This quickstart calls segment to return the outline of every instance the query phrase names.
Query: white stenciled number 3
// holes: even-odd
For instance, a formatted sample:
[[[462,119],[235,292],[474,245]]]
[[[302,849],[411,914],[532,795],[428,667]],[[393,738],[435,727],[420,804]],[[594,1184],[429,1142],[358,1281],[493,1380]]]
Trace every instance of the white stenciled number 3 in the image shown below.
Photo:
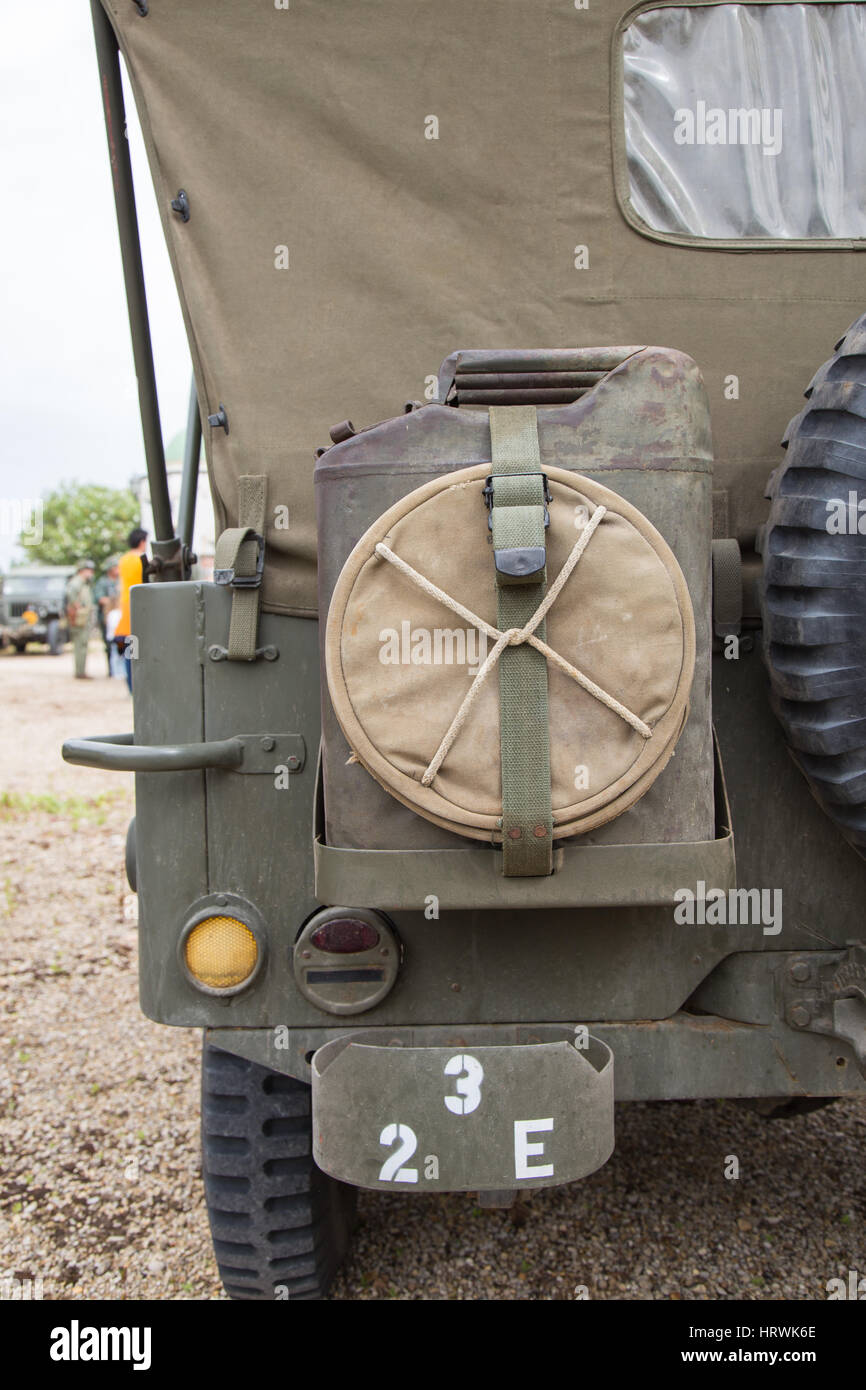
[[[398,1148],[387,1158],[380,1171],[379,1180],[383,1182],[392,1181],[414,1183],[418,1182],[418,1169],[401,1166],[406,1161],[413,1156],[417,1148],[417,1139],[413,1130],[408,1125],[391,1123],[384,1127],[380,1135],[379,1144],[388,1147],[398,1142]]]
[[[481,1099],[481,1084],[484,1078],[483,1066],[473,1056],[460,1054],[453,1057],[448,1061],[444,1069],[445,1075],[458,1077],[454,1085],[458,1095],[446,1095],[444,1099],[446,1107],[454,1114],[463,1115],[471,1113],[479,1106]]]

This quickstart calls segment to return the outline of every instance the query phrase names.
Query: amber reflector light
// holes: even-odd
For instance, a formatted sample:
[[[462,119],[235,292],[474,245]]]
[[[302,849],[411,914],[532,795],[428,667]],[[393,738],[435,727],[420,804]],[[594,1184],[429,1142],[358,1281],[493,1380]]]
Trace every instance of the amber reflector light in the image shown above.
[[[200,983],[214,989],[226,989],[239,986],[253,973],[258,959],[258,948],[255,937],[244,923],[235,918],[224,916],[214,916],[201,921],[190,932],[185,944],[185,960],[188,970]]]

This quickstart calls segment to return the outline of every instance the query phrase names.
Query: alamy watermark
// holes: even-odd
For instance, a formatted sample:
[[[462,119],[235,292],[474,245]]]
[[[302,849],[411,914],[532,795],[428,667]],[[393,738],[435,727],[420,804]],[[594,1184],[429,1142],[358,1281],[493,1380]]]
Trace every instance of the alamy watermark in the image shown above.
[[[850,1268],[847,1272],[847,1279],[839,1277],[829,1279],[825,1285],[828,1301],[846,1300],[857,1301],[866,1301],[866,1277],[861,1277],[858,1270]]]
[[[860,499],[856,491],[850,490],[847,499],[833,498],[826,501],[827,513],[826,528],[829,535],[866,535],[866,498]]]
[[[44,1297],[44,1279],[40,1276],[25,1276],[8,1275],[0,1277],[0,1302],[13,1301],[41,1301]]]
[[[675,126],[674,139],[678,145],[721,146],[729,145],[760,146],[765,156],[777,156],[782,150],[782,108],[728,108],[709,107],[706,101],[699,100],[694,108],[678,108],[674,113]]]
[[[0,535],[16,538],[21,546],[38,545],[43,541],[43,503],[42,499],[18,498],[0,498]]]
[[[782,929],[782,889],[708,888],[704,881],[698,881],[694,890],[681,887],[674,892],[674,921],[681,925],[693,925],[762,926],[764,935],[778,935]]]
[[[54,1361],[120,1361],[132,1363],[133,1370],[148,1370],[151,1365],[151,1352],[152,1332],[150,1327],[130,1326],[105,1327],[81,1326],[79,1320],[73,1318],[69,1326],[56,1326],[51,1332],[50,1359]]]
[[[487,657],[487,634],[476,629],[454,628],[413,628],[408,619],[400,623],[400,628],[383,628],[379,634],[379,662],[384,665],[449,665],[466,666],[470,672],[476,673]]]

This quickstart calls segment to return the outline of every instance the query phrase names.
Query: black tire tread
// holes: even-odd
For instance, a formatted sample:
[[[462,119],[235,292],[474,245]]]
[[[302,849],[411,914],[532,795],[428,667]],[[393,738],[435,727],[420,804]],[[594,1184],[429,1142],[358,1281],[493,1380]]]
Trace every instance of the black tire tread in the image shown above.
[[[326,1176],[312,1158],[311,1090],[305,1083],[219,1049],[204,1040],[202,1070],[202,1171],[214,1250],[224,1288],[233,1300],[322,1299],[347,1249],[354,1219],[357,1190]]]
[[[785,463],[773,474],[768,493],[772,503],[763,541],[764,566],[761,587],[765,658],[770,675],[771,698],[793,758],[807,780],[816,799],[861,856],[866,857],[866,534],[833,535],[827,530],[828,504],[832,499],[866,495],[866,323],[863,314],[837,344],[834,356],[817,371],[805,392],[808,404],[789,424],[784,437]]]

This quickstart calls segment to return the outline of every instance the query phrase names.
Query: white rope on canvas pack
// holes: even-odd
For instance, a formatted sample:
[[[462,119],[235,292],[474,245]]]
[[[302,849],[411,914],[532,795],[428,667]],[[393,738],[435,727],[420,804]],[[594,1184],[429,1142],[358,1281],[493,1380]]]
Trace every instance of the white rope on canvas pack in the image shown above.
[[[598,506],[571,551],[559,574],[525,627],[501,631],[481,618],[422,575],[381,541],[375,546],[375,553],[393,566],[419,588],[494,640],[495,645],[480,668],[436,752],[421,778],[422,785],[430,785],[466,722],[471,709],[484,683],[497,664],[504,648],[528,643],[544,655],[551,664],[574,680],[588,693],[621,718],[645,739],[651,738],[652,731],[646,723],[535,635],[535,630],[542,622],[565,585],[606,513],[605,506]]]

